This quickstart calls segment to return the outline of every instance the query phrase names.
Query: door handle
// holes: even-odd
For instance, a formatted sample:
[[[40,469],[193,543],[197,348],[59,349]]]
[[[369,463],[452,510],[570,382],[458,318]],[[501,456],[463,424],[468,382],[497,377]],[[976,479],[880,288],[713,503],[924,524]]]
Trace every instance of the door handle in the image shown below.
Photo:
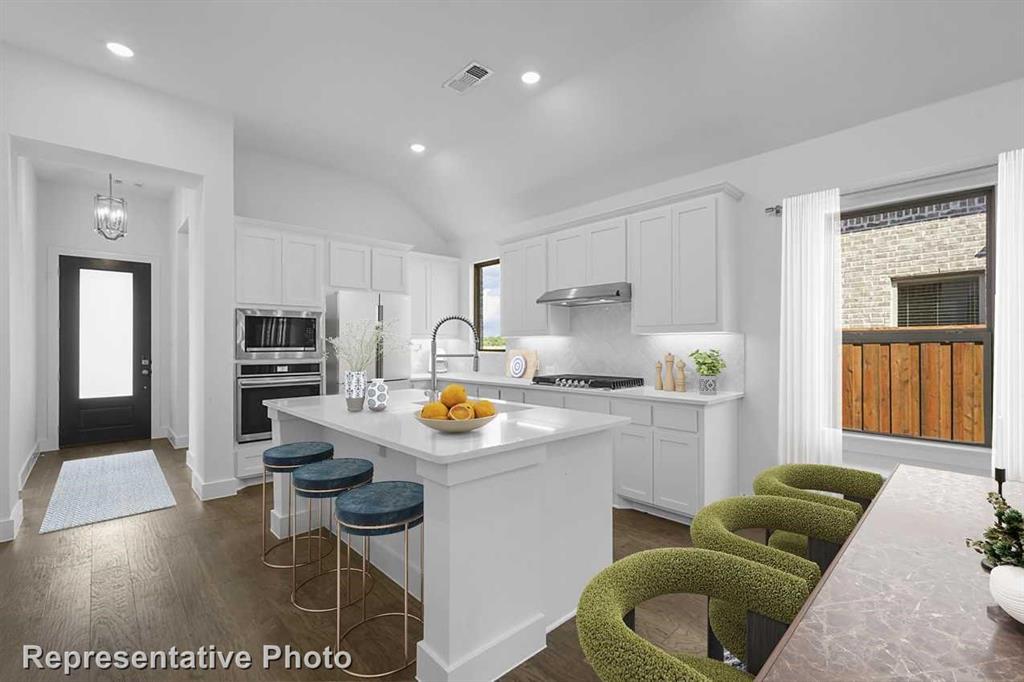
[[[148,369],[144,369],[140,371],[142,375],[150,375],[150,370]]]

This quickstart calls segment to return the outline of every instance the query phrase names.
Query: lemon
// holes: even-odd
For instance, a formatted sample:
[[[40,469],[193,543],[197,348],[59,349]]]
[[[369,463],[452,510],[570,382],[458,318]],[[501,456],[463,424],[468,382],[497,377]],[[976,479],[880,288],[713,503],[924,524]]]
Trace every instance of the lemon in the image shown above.
[[[479,400],[472,403],[476,417],[479,418],[491,416],[497,413],[493,404],[488,400]]]
[[[449,419],[461,421],[473,419],[475,415],[473,406],[470,403],[465,402],[458,404],[451,407],[448,413]]]
[[[423,406],[420,413],[420,416],[425,419],[433,419],[444,420],[448,418],[448,409],[442,402],[430,402]]]
[[[444,388],[440,395],[440,400],[448,409],[467,401],[467,393],[465,387],[459,384],[450,384]]]

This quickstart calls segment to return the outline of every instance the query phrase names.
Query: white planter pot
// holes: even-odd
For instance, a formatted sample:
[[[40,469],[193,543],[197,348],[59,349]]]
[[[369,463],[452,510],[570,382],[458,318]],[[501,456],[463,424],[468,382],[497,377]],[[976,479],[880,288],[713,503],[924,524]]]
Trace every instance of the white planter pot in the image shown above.
[[[990,574],[990,592],[993,598],[1002,609],[1018,622],[1024,623],[1024,568],[1006,565],[994,567]]]
[[[371,411],[382,411],[387,408],[389,397],[388,387],[382,379],[373,379],[366,391],[366,403]]]

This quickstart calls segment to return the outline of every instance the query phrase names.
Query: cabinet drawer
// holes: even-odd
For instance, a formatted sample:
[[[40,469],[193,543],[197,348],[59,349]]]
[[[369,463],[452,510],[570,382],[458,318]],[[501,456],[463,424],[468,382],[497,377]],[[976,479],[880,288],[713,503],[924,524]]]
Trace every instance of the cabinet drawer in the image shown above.
[[[698,429],[698,410],[694,407],[656,404],[653,407],[653,424],[658,427],[687,431],[696,433]]]
[[[477,390],[476,395],[480,398],[497,400],[500,399],[500,389],[497,387],[480,385]]]
[[[634,425],[649,426],[652,424],[652,406],[648,403],[626,400],[616,400],[611,402],[611,414],[618,416],[629,417]]]
[[[534,390],[524,390],[524,402],[527,404],[561,408],[564,406],[563,395],[558,393]]]
[[[602,397],[569,394],[564,396],[564,408],[569,409],[604,414],[610,414],[610,399]]]
[[[525,392],[523,389],[507,388],[500,388],[500,395],[501,399],[510,402],[525,403]]]

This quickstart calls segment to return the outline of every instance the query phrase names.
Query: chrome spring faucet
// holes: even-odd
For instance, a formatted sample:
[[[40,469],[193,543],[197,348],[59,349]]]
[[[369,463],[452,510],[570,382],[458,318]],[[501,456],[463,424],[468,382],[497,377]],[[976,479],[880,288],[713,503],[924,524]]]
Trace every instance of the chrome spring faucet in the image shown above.
[[[433,401],[438,399],[437,382],[437,358],[444,358],[473,357],[473,372],[479,372],[479,335],[473,323],[465,317],[458,315],[451,315],[442,318],[436,323],[433,329],[431,344],[431,387],[428,398]],[[468,325],[473,334],[473,354],[437,354],[437,338],[438,332],[442,325],[450,321],[460,321]]]

